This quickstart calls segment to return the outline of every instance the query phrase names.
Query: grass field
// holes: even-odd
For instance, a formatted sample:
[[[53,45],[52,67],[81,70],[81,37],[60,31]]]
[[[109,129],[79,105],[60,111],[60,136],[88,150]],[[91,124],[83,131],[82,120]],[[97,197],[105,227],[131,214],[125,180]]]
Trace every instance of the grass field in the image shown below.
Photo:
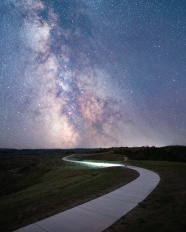
[[[63,211],[90,200],[113,190],[133,180],[138,176],[137,172],[120,168],[114,168],[92,169],[85,166],[63,163],[61,155],[51,155],[49,154],[37,155],[28,153],[28,155],[1,155],[0,158],[0,231],[4,231],[8,232],[47,217]]]
[[[61,159],[61,155],[36,155],[32,154],[27,156],[2,156],[0,164],[1,175],[0,206],[1,231],[9,231],[23,226],[29,224],[85,202],[111,191],[131,181],[138,176],[136,172],[119,168],[91,169],[84,166],[63,163]],[[142,167],[155,171],[160,175],[161,181],[155,190],[142,202],[134,209],[105,231],[110,232],[122,231],[129,232],[162,232],[166,231],[173,232],[181,232],[185,231],[186,225],[186,163],[163,161],[130,161],[131,165]],[[115,161],[122,162],[123,156],[110,151],[108,152],[82,155],[82,154],[76,155],[75,159],[80,160]]]
[[[116,223],[110,228],[105,231],[110,232],[120,231],[131,232],[158,232],[163,232],[167,231],[172,232],[184,232],[186,227],[186,163],[165,162],[151,161],[144,162],[133,162],[136,166],[140,166],[154,171],[160,175],[161,179],[160,183],[157,187],[143,202],[139,204],[137,208],[132,211]]]
[[[129,232],[166,232],[164,231],[173,232],[184,232],[186,228],[186,163],[177,162],[161,161],[130,161],[130,164],[136,166],[141,167],[152,170],[159,174],[161,179],[160,183],[154,191],[142,202],[133,210],[105,231],[106,232],[118,232],[122,231]],[[80,158],[92,159],[103,160],[116,160],[120,161],[123,157],[120,155],[116,155],[111,152],[97,155],[92,155]]]

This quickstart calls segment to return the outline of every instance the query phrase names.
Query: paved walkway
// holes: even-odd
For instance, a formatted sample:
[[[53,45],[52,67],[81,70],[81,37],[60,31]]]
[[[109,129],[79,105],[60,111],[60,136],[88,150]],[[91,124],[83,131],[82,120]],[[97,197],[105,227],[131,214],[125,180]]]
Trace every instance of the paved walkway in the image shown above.
[[[100,232],[104,230],[110,226],[138,205],[138,203],[143,201],[155,188],[158,184],[160,180],[160,176],[151,171],[141,168],[130,166],[128,168],[135,170],[141,175],[136,179],[128,184],[114,191],[88,202],[63,212],[17,230],[15,232],[88,232]]]

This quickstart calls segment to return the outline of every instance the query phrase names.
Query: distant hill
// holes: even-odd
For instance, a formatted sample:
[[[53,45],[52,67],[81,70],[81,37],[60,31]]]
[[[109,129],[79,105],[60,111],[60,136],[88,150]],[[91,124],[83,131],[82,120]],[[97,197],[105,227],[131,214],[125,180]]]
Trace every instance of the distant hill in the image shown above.
[[[115,151],[113,152],[116,154],[126,154],[130,159],[139,160],[152,160],[167,161],[182,162],[186,162],[186,146],[167,146],[165,147],[158,148],[156,147],[145,147],[125,148],[110,148]]]
[[[102,150],[99,148],[84,148],[66,149],[8,149],[0,148],[0,155],[14,155],[12,154],[19,155],[50,155],[54,154],[59,155],[65,155],[76,153],[83,153],[96,152]]]
[[[122,147],[102,148],[87,148],[65,149],[21,149],[23,150],[15,149],[0,149],[0,153],[1,159],[3,156],[12,155],[69,155],[75,153],[94,153],[101,152],[112,151],[116,154],[126,155],[130,158],[128,159],[139,160],[148,160],[167,161],[182,162],[186,162],[186,146],[168,146],[164,147],[134,147],[130,148],[126,147]]]

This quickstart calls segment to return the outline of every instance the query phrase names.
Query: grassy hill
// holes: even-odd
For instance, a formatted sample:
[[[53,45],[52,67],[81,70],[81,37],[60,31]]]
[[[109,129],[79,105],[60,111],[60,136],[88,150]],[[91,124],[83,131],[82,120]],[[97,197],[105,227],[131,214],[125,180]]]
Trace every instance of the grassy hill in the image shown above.
[[[62,161],[63,156],[61,150],[31,150],[25,151],[12,150],[0,155],[0,231],[5,231],[7,232],[27,225],[58,213],[107,193],[133,180],[138,176],[137,172],[130,170],[124,170],[121,168],[111,168],[97,169],[84,166],[81,165],[69,164]]]
[[[101,169],[89,168],[85,166],[66,163],[62,161],[62,157],[68,155],[76,153],[75,159],[80,160],[91,160],[123,162],[123,154],[129,156],[129,164],[142,167],[153,170],[159,174],[161,178],[160,184],[146,200],[139,203],[138,207],[133,210],[106,231],[110,232],[123,231],[129,232],[148,231],[154,232],[173,231],[184,231],[186,227],[186,212],[185,207],[186,203],[186,199],[185,195],[186,191],[186,147],[180,146],[169,146],[161,148],[151,147],[94,149],[85,149],[62,150],[58,149],[44,150],[24,150],[0,149],[0,231],[10,231],[32,223],[70,208],[83,203],[118,188],[135,179],[138,175],[136,172],[129,169],[115,168],[107,168]]]

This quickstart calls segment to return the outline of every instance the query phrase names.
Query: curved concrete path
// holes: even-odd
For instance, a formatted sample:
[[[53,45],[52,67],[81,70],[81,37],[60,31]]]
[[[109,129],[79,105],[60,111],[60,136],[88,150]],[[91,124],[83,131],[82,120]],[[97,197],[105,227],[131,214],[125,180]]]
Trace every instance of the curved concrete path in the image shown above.
[[[20,229],[16,230],[16,232],[80,232],[100,232],[106,229],[138,205],[138,203],[143,201],[155,188],[158,184],[160,180],[160,176],[151,171],[141,168],[130,166],[128,168],[135,170],[141,175],[136,179],[128,184],[114,191],[88,202],[63,212]],[[66,161],[69,161],[66,157]],[[76,161],[78,163],[82,161]],[[122,164],[117,166],[123,166]],[[117,164],[113,164],[114,166]]]

